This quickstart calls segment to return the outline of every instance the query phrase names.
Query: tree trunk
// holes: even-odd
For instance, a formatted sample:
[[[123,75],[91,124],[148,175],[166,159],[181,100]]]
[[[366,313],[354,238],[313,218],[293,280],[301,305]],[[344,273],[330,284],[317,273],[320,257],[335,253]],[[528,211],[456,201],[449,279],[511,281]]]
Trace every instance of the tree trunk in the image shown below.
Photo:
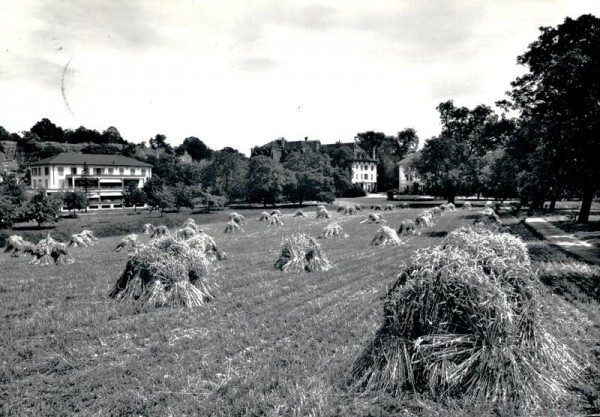
[[[556,202],[556,197],[551,197],[549,207],[549,211],[551,211],[551,212],[555,210]]]
[[[455,203],[455,199],[456,195],[455,193],[452,193],[448,195],[448,203],[452,203],[453,204]]]
[[[589,223],[589,217],[594,194],[594,189],[590,186],[586,186],[584,189],[581,207],[577,219],[577,223]]]

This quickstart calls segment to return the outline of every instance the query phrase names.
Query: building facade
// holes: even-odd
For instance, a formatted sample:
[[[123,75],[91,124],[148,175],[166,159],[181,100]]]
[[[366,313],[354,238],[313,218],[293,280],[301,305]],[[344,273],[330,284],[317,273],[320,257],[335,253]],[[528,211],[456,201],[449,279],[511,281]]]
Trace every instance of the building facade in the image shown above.
[[[123,190],[131,184],[141,188],[152,175],[152,165],[119,155],[80,154],[72,153],[62,153],[58,155],[32,163],[29,167],[31,174],[31,189],[44,189],[49,193],[65,192],[71,190],[86,190],[90,209],[110,209],[123,207]]]
[[[399,178],[399,192],[402,194],[419,194],[422,188],[421,180],[412,166],[413,162],[420,156],[420,152],[416,152],[409,155],[400,161],[398,162]]]
[[[355,142],[344,143],[338,142],[339,143],[322,145],[324,152],[328,153],[340,148],[347,148],[351,150],[352,154],[351,177],[352,183],[360,185],[362,189],[368,192],[377,192],[377,166],[378,160],[372,157]]]

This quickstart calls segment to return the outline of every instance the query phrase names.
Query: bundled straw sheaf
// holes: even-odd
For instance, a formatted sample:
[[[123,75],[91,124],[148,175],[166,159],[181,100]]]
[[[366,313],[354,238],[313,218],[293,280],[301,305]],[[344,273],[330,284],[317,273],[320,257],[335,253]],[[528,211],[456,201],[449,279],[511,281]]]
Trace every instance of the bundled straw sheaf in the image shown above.
[[[267,221],[267,226],[269,227],[273,225],[277,226],[279,227],[284,225],[279,215],[275,214],[271,215]]]
[[[436,206],[437,207],[434,207],[429,210],[433,217],[438,217],[442,215],[442,210],[440,207]]]
[[[268,212],[264,211],[263,211],[260,216],[259,221],[267,221],[269,220],[271,216]]]
[[[319,205],[318,207],[317,205],[316,218],[319,219],[321,218],[330,219],[331,217],[329,213],[325,207],[321,205]]]
[[[70,247],[84,246],[85,247],[89,246],[93,246],[98,240],[94,235],[92,231],[88,230],[84,230],[77,234],[73,234],[68,245]]]
[[[492,208],[484,208],[484,209],[475,213],[476,217],[474,223],[481,225],[501,225],[502,223],[499,217],[496,213]]]
[[[384,323],[356,361],[351,372],[350,385],[357,390],[388,391],[395,395],[405,390],[429,392],[437,399],[457,398],[465,405],[484,404],[501,415],[523,413],[554,402],[567,394],[567,387],[583,369],[568,349],[542,328],[538,316],[538,295],[534,287],[535,274],[529,267],[528,259],[523,257],[521,246],[504,236],[499,238],[486,233],[476,239],[469,235],[480,231],[463,230],[447,237],[446,246],[417,251],[413,258],[413,266],[403,271],[385,298]],[[500,260],[490,262],[488,253],[474,255],[477,244],[489,243]],[[489,263],[503,267],[488,268]]]
[[[371,246],[379,246],[392,245],[396,246],[402,243],[395,230],[387,226],[382,226],[377,232],[371,242]]]
[[[409,203],[405,202],[401,203],[400,207],[403,209],[408,209],[410,207]]]
[[[433,219],[433,215],[431,211],[427,210],[420,214],[419,214],[415,220],[415,225],[421,227],[432,227],[434,224]]]
[[[131,234],[126,236],[119,242],[119,243],[115,249],[116,252],[119,252],[123,250],[130,251],[132,251],[137,248],[138,244],[138,236],[135,234]]]
[[[320,246],[313,237],[303,234],[293,235],[283,240],[281,254],[275,263],[274,267],[284,272],[300,272],[304,271],[308,272],[323,271],[327,271],[333,267],[325,255]]]
[[[149,235],[151,239],[153,239],[159,237],[164,237],[169,235],[169,231],[167,227],[163,225],[158,226],[154,226],[154,225],[149,223],[144,225],[143,233]]]
[[[32,253],[33,257],[28,264],[46,266],[64,264],[72,264],[74,260],[68,251],[66,244],[55,240],[49,234],[46,238],[39,241],[35,246]]]
[[[241,227],[240,224],[234,221],[229,221],[227,224],[225,230],[224,228],[224,233],[230,233],[237,232],[241,231]]]
[[[133,300],[143,305],[148,305],[158,307],[174,306],[191,307],[200,306],[213,299],[215,291],[218,287],[214,279],[209,276],[209,261],[201,249],[190,245],[185,241],[172,237],[167,236],[153,240],[137,249],[135,253],[131,255],[122,274],[109,293],[110,297],[119,300]]]
[[[299,209],[299,210],[296,211],[293,215],[294,218],[301,217],[307,217],[303,211]]]
[[[462,210],[471,210],[472,208],[472,204],[469,202],[464,202],[462,206]]]
[[[204,254],[208,260],[212,261],[217,260],[221,261],[227,259],[227,254],[219,249],[216,244],[213,238],[209,235],[201,231],[191,238],[186,241],[186,242],[191,248],[201,250]]]
[[[417,229],[414,221],[410,219],[406,219],[401,221],[401,223],[397,232],[399,236],[400,235],[413,235],[420,234],[420,233]]]
[[[234,212],[229,215],[229,220],[230,222],[234,222],[241,226],[242,226],[246,224],[246,220],[244,216],[238,213]]]
[[[282,212],[280,210],[276,209],[274,211],[273,209],[270,213],[271,216],[275,215],[280,216],[282,216]]]
[[[395,210],[395,206],[392,204],[387,204],[384,208],[385,211],[391,211]]]
[[[328,239],[333,238],[348,238],[349,236],[348,234],[344,233],[342,227],[338,224],[334,222],[335,223],[331,223],[324,228],[323,231],[319,237],[320,238]]]
[[[188,224],[187,226],[180,228],[182,229],[177,230],[176,235],[178,238],[186,240],[194,236],[195,236],[198,231],[197,229]]]
[[[18,257],[27,254],[32,255],[36,246],[33,243],[26,241],[19,235],[12,235],[8,238],[6,246],[5,252],[9,254],[14,257]]]
[[[345,205],[343,211],[345,215],[352,215],[357,214],[357,210],[355,206],[353,205]]]
[[[361,220],[361,224],[365,224],[366,223],[370,224],[375,223],[377,224],[382,223],[386,223],[388,222],[384,219],[382,214],[376,213],[369,213],[368,218],[362,221]]]

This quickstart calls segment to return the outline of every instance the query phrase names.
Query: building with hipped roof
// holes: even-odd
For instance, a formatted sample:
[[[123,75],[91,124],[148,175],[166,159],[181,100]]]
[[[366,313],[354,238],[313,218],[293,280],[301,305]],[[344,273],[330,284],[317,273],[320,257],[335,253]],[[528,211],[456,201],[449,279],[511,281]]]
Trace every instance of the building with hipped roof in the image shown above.
[[[31,189],[44,189],[49,193],[65,192],[71,190],[87,190],[89,209],[107,209],[123,207],[123,190],[131,184],[141,188],[152,175],[152,165],[138,160],[119,155],[89,154],[62,153],[55,156],[38,161],[29,165],[31,176]]]

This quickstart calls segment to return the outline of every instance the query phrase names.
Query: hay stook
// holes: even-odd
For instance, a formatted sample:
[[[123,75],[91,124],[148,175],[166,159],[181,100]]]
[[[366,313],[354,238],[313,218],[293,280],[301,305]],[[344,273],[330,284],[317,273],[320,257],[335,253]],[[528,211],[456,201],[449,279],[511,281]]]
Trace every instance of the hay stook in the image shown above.
[[[134,301],[142,305],[148,305],[158,307],[195,307],[200,306],[213,299],[218,286],[213,278],[209,276],[209,261],[201,249],[188,244],[189,241],[183,241],[167,236],[158,238],[139,248],[129,259],[123,272],[109,293],[109,297],[119,300],[125,300]]]
[[[318,205],[320,206],[317,206],[316,217],[318,219],[330,219],[331,217],[329,213],[326,208],[322,205]]]
[[[226,224],[226,228],[224,229],[224,233],[230,233],[239,232],[242,230],[240,224],[234,221],[230,221]]]
[[[347,238],[350,236],[345,233],[340,225],[334,222],[335,223],[331,223],[324,228],[322,232],[319,236],[319,238],[326,239],[336,238],[338,239]]]
[[[276,261],[274,267],[284,272],[306,272],[327,271],[333,267],[323,252],[321,247],[314,238],[304,234],[293,235],[283,240],[281,253],[279,257]]]
[[[241,226],[245,225],[246,224],[246,220],[244,216],[238,213],[234,212],[232,212],[229,216],[229,220],[230,222],[234,222]]]
[[[388,222],[384,219],[382,214],[376,213],[369,213],[368,217],[364,220],[359,223],[363,224],[367,223],[368,224],[373,224],[373,223],[377,224],[382,223],[386,223]]]
[[[26,254],[33,255],[35,247],[36,246],[32,243],[24,240],[21,236],[17,235],[11,235],[7,240],[6,248],[4,252],[9,254],[13,257],[18,257]]]
[[[382,226],[376,233],[376,234],[369,244],[372,246],[384,246],[388,245],[397,246],[402,243],[395,230],[387,226]]]
[[[30,261],[29,264],[44,266],[67,264],[72,264],[74,261],[69,252],[66,244],[55,240],[51,237],[49,233],[45,239],[40,240],[33,250],[33,257]]]
[[[135,234],[131,234],[126,236],[122,239],[114,250],[115,252],[119,252],[123,250],[128,251],[132,251],[136,249],[138,245],[138,236]]]
[[[270,216],[267,222],[267,226],[269,227],[273,225],[280,227],[284,225],[279,215],[275,214],[274,215],[270,215]]]
[[[406,219],[401,221],[401,223],[397,231],[398,235],[416,235],[421,233],[417,230],[416,225],[414,221],[410,219]]]

